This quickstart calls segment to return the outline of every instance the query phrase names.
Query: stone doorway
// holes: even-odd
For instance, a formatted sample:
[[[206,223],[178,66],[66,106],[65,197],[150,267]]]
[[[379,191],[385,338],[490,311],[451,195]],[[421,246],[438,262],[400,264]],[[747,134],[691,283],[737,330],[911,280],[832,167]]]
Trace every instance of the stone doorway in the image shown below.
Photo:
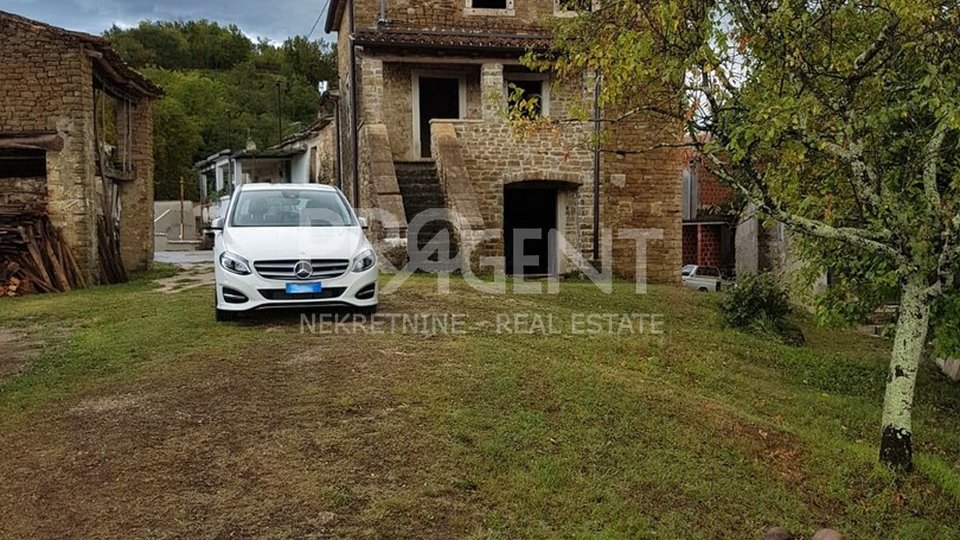
[[[419,148],[418,156],[422,158],[431,158],[430,119],[457,119],[463,117],[463,78],[458,76],[426,75],[415,75],[416,82],[414,99],[415,133],[415,147]]]
[[[558,187],[539,183],[517,183],[504,186],[503,228],[504,240],[505,270],[508,275],[521,275],[532,276],[557,274]]]

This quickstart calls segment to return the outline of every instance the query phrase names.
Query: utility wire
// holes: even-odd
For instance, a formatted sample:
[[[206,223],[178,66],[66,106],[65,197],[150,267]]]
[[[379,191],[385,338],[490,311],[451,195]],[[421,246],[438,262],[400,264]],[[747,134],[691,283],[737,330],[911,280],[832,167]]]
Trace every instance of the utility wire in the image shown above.
[[[306,38],[308,42],[318,25],[321,19],[328,8],[331,0],[326,0],[319,14]]]

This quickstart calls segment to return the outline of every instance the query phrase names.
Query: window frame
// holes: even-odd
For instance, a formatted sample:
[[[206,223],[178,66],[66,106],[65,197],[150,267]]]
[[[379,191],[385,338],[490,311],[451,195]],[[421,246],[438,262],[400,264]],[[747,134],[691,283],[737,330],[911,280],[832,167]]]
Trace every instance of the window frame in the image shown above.
[[[505,8],[489,8],[473,7],[473,0],[464,0],[464,16],[515,16],[515,0],[505,0]]]
[[[541,81],[540,108],[540,117],[550,117],[551,87],[551,78],[549,73],[517,73],[503,72],[503,83],[505,95],[509,105],[510,90],[509,85],[512,81]]]

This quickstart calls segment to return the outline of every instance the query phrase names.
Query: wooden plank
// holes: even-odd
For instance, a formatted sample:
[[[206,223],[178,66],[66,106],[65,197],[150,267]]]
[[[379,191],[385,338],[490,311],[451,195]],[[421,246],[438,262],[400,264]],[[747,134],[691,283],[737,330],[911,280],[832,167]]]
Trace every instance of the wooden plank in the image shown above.
[[[46,269],[39,251],[27,231],[21,227],[20,231],[28,252],[32,261],[32,268],[42,279],[43,283],[51,289],[56,289]]]
[[[52,243],[48,236],[44,235],[43,247],[47,255],[49,266],[51,267],[53,276],[55,277],[58,283],[58,287],[63,291],[70,291],[71,289],[69,281],[58,258],[54,252]]]

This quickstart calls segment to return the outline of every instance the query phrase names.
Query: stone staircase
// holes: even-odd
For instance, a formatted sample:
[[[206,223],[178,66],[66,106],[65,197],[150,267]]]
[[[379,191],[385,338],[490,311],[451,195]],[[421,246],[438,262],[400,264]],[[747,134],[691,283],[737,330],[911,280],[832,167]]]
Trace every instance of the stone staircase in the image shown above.
[[[435,162],[434,161],[398,161],[394,163],[398,183],[408,224],[408,252],[411,261],[419,263],[423,269],[434,271],[455,269],[458,265],[452,259],[458,254],[458,241],[453,224],[448,219],[433,219],[416,231],[412,224],[417,215],[422,212],[435,209],[445,210],[447,206],[443,194]],[[441,248],[444,258],[451,262],[447,264],[439,260],[436,250],[428,253],[425,261],[423,256],[418,256],[417,252],[423,249],[441,230],[446,232],[450,240],[445,249]]]

